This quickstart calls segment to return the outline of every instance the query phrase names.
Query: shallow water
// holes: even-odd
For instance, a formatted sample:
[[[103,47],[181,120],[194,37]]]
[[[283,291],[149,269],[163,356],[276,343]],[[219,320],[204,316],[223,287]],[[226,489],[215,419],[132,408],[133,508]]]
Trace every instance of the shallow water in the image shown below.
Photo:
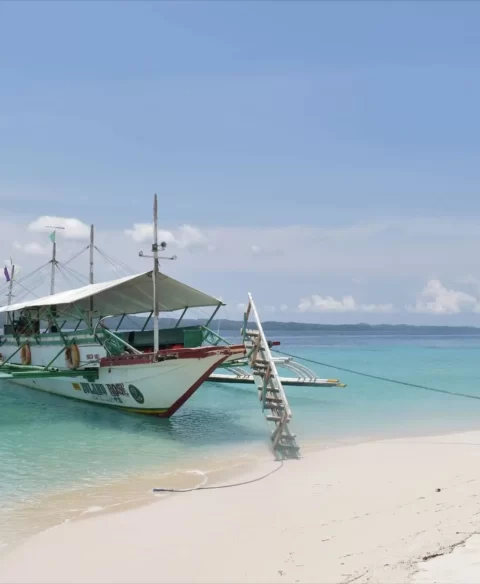
[[[117,503],[145,495],[158,477],[174,476],[178,483],[180,470],[202,471],[215,460],[238,461],[239,457],[259,451],[268,456],[267,443],[268,431],[252,386],[205,384],[179,412],[169,420],[137,415],[83,403],[2,382],[0,388],[0,527],[0,545],[11,542],[18,521],[22,521],[22,534],[33,516],[39,517],[38,528],[62,517],[59,508],[63,509],[65,517],[97,508],[112,499]],[[300,444],[328,444],[372,438],[445,433],[480,428],[480,401],[454,397],[355,376],[307,363],[321,377],[337,377],[348,384],[348,388],[286,388],[294,416],[292,423]],[[480,396],[478,359],[480,338],[454,335],[428,336],[345,334],[281,336],[270,333],[269,337],[281,340],[283,350],[312,359],[374,374]],[[183,475],[183,483],[196,484],[198,474]],[[82,503],[71,506],[74,493],[82,493]],[[56,504],[63,497],[63,507]],[[70,504],[72,514],[65,513]]]

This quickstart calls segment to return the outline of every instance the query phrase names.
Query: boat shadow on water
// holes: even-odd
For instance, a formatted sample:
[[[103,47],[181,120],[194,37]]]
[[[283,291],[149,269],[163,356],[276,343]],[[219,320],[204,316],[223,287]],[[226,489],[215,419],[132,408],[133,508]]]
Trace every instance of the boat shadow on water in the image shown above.
[[[86,431],[90,429],[110,436],[117,431],[123,434],[140,437],[144,440],[148,438],[166,440],[190,447],[199,447],[222,443],[226,444],[261,441],[265,440],[265,430],[248,424],[242,424],[230,410],[222,409],[215,411],[210,408],[187,405],[169,419],[124,411],[99,404],[78,401],[65,397],[9,384],[0,388],[0,425],[4,428],[8,426],[17,430],[31,426],[62,425],[66,423],[81,427]]]

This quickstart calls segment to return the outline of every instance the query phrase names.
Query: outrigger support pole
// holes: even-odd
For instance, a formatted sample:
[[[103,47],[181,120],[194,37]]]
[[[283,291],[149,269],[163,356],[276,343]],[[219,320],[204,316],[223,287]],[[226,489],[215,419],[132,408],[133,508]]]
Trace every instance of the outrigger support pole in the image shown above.
[[[19,345],[16,351],[9,356],[0,366],[0,368],[1,368],[9,362],[22,348],[24,344],[23,343]]]
[[[64,345],[61,349],[49,363],[42,369],[47,370],[50,368],[50,367],[61,354],[65,351],[67,347],[65,346]]]

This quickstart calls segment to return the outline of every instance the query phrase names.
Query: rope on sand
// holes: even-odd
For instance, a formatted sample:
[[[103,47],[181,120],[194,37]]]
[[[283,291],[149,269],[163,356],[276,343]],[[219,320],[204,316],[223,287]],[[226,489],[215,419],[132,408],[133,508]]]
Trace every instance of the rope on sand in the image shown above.
[[[276,468],[264,475],[250,480],[237,483],[223,485],[203,486],[195,487],[188,489],[161,488],[153,488],[153,492],[161,492],[182,493],[200,490],[208,490],[221,489],[241,486],[257,482],[262,480],[266,478],[280,470],[283,466],[283,459]]]

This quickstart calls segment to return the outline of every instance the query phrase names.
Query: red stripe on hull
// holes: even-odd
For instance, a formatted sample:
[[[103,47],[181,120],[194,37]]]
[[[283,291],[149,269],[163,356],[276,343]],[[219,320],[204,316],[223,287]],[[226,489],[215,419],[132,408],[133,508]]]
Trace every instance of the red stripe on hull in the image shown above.
[[[186,402],[213,372],[216,368],[228,358],[228,355],[226,355],[218,361],[199,379],[188,389],[186,393],[181,396],[167,411],[158,415],[158,417],[165,418],[169,418]]]
[[[187,348],[159,350],[156,354],[152,353],[138,354],[129,354],[105,357],[100,360],[100,367],[124,366],[133,365],[142,365],[159,362],[165,359],[202,359],[216,354],[225,356],[226,358],[234,354],[245,354],[246,350],[244,345],[232,345],[223,347],[211,346],[192,348]]]

